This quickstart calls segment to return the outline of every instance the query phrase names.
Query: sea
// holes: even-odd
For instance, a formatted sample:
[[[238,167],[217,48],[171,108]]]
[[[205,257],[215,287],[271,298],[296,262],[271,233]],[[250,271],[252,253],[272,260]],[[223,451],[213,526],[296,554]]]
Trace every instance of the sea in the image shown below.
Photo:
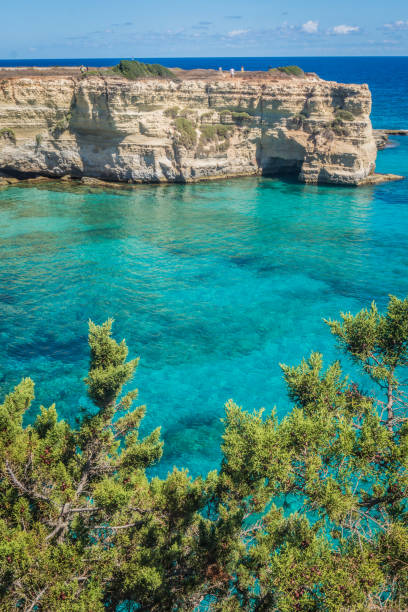
[[[0,190],[0,399],[23,377],[31,376],[36,384],[36,399],[26,415],[26,424],[33,421],[41,406],[55,403],[60,416],[73,424],[83,410],[92,410],[83,380],[88,366],[87,328],[89,319],[99,323],[113,316],[115,338],[126,338],[131,357],[140,356],[140,364],[131,387],[139,388],[139,403],[147,406],[141,436],[161,425],[165,456],[150,473],[164,477],[174,466],[188,468],[193,477],[220,467],[224,406],[230,398],[247,410],[275,411],[281,420],[291,408],[280,367],[281,363],[296,365],[314,350],[323,353],[326,366],[338,358],[352,381],[357,381],[367,393],[373,389],[338,349],[323,319],[339,317],[340,312],[356,312],[374,301],[384,310],[390,293],[402,298],[408,295],[408,180],[358,188],[304,185],[289,181],[264,178],[241,178],[191,185],[139,186],[129,189],[95,189],[83,186],[65,187],[57,181],[30,187],[21,184]],[[175,67],[260,70],[293,63],[326,79],[349,83],[368,83],[373,95],[372,125],[378,128],[408,129],[408,57],[288,58],[136,58]],[[389,148],[378,153],[377,170],[408,176],[408,136],[392,137]],[[114,65],[116,58],[82,59],[0,60],[0,67],[22,65]]]

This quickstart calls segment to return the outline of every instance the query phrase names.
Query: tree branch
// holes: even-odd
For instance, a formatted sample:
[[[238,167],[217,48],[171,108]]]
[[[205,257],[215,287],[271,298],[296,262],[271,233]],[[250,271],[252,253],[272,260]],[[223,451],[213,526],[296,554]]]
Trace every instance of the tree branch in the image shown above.
[[[47,587],[44,587],[37,595],[35,598],[28,607],[25,608],[25,612],[32,612],[35,608],[38,603],[44,595],[47,590]]]
[[[394,417],[393,408],[393,404],[394,400],[393,393],[393,387],[392,382],[394,370],[391,370],[390,376],[388,380],[387,397],[388,401],[386,406],[387,416],[386,424],[389,431],[392,432],[393,426],[393,415]]]
[[[22,482],[20,482],[14,473],[7,459],[5,462],[5,468],[8,475],[12,483],[21,493],[25,494],[34,499],[38,500],[45,501],[54,505],[57,505],[50,498],[41,494],[37,492],[32,489],[28,489]]]
[[[118,526],[104,525],[97,525],[92,527],[91,529],[94,530],[100,529],[111,530],[117,530],[126,529],[137,526],[142,526],[144,523],[144,521],[138,521],[136,522]]]

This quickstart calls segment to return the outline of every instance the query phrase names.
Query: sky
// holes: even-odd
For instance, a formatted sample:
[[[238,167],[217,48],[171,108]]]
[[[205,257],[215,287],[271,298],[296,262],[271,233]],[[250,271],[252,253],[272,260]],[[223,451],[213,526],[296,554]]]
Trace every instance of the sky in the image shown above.
[[[0,59],[107,57],[198,57],[237,56],[339,56],[408,55],[408,0],[308,0],[205,0],[113,0],[70,0],[66,2],[51,0],[1,0],[0,41]]]

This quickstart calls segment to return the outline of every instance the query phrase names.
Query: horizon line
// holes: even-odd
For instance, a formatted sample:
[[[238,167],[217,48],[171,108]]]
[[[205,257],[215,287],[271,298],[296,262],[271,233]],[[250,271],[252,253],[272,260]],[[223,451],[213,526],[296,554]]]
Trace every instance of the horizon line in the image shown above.
[[[246,59],[293,58],[317,59],[322,58],[330,59],[337,58],[371,58],[375,59],[380,58],[408,58],[408,55],[250,55],[246,56],[242,55],[228,55],[190,56],[143,56],[139,55],[137,56],[111,56],[87,57],[83,56],[73,57],[46,57],[24,58],[0,58],[0,62],[16,62],[40,60],[40,61],[63,60],[69,60],[90,59],[94,60],[109,59],[185,59],[232,59],[239,58]]]

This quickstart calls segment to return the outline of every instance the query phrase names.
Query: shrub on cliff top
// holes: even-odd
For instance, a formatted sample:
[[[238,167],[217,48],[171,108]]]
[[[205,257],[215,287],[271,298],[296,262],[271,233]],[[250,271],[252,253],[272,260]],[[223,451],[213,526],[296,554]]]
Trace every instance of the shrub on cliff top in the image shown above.
[[[275,69],[282,73],[292,76],[301,77],[305,75],[304,71],[299,67],[295,65],[287,65],[289,66],[284,66],[278,67]]]
[[[355,315],[343,314],[340,321],[326,321],[341,347],[368,378],[369,394],[344,377],[339,360],[324,370],[322,355],[315,353],[295,367],[281,366],[294,409],[280,421],[275,414],[247,413],[231,401],[227,403],[220,470],[195,479],[176,467],[165,479],[151,478],[146,470],[161,458],[162,450],[159,429],[141,438],[138,431],[146,407],[132,408],[137,391],[120,392],[136,371],[137,359],[127,360],[128,350],[124,341],[118,343],[111,337],[111,320],[100,326],[89,324],[90,364],[86,384],[95,408],[73,427],[59,418],[54,406],[42,408],[32,426],[22,421],[34,397],[34,383],[25,378],[0,406],[0,611],[92,612],[197,610],[204,601],[206,610],[260,612],[396,611],[408,609],[408,405],[406,391],[408,368],[408,301],[391,297],[386,314],[380,314],[374,304]]]
[[[147,64],[134,60],[121,60],[119,64],[111,69],[115,72],[129,79],[136,79],[150,77],[162,77],[173,78],[174,76],[173,72],[167,68],[159,64]]]

